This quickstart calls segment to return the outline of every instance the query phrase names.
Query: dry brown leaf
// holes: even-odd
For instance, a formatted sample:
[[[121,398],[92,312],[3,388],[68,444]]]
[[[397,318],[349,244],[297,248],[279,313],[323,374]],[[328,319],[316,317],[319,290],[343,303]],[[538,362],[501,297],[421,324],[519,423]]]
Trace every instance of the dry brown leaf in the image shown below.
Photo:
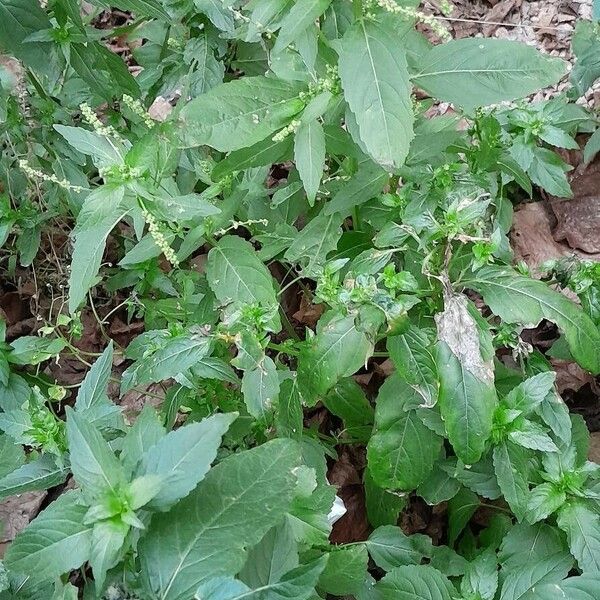
[[[570,248],[581,250],[588,254],[600,254],[600,196],[589,196],[587,197],[577,197],[572,200],[562,201],[555,200],[550,203],[557,220],[557,226],[554,232],[554,239],[558,241],[566,240]],[[594,258],[600,259],[600,256]]]

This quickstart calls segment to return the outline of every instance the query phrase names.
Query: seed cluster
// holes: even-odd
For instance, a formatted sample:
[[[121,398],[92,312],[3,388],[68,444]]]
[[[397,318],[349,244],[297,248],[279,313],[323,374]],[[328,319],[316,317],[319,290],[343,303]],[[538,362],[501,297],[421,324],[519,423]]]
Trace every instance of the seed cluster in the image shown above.
[[[142,212],[144,219],[148,226],[149,232],[155,243],[160,249],[169,263],[175,267],[179,267],[179,261],[174,250],[171,247],[165,236],[162,232],[159,224],[155,217],[150,212],[143,208]]]

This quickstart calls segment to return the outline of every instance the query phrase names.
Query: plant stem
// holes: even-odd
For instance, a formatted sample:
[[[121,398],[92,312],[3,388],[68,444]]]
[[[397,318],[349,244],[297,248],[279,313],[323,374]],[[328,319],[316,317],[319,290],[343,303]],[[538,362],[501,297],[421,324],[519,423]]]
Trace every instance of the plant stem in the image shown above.
[[[363,10],[362,0],[352,0],[354,16],[356,20],[362,18]]]

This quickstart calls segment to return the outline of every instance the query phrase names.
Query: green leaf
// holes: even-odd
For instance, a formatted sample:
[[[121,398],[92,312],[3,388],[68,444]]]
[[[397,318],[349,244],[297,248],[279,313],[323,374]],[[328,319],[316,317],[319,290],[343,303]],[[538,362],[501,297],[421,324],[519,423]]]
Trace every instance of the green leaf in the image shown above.
[[[238,306],[257,304],[267,309],[277,307],[278,303],[274,281],[272,276],[267,268],[258,257],[254,247],[248,242],[237,236],[229,235],[222,238],[216,246],[209,252],[206,271],[207,275],[207,280],[213,292],[222,305],[227,305],[233,303]],[[271,325],[277,332],[281,327],[278,314],[272,318]]]
[[[243,148],[232,152],[215,166],[212,172],[212,176],[213,180],[217,181],[235,172],[257,167],[278,163],[292,156],[293,136],[287,136],[283,141],[274,141],[269,137],[247,148]]]
[[[78,127],[74,127],[56,124],[54,128],[71,146],[80,152],[93,158],[94,162],[97,167],[108,167],[114,165],[120,165],[124,163],[125,150],[121,144],[95,132]]]
[[[235,150],[256,144],[287,124],[303,108],[304,103],[298,96],[300,89],[298,85],[277,79],[258,76],[239,79],[219,85],[191,101],[182,109],[180,117],[180,131],[182,143],[187,147],[207,145],[223,152]]]
[[[523,600],[536,592],[539,585],[559,583],[566,576],[573,565],[573,558],[565,551],[559,551],[548,556],[542,556],[509,570],[503,568],[504,579],[499,600]],[[525,555],[528,548],[523,548]]]
[[[526,419],[518,421],[518,428],[509,432],[508,436],[510,440],[517,444],[526,448],[547,452],[558,452],[558,448],[542,426]]]
[[[539,585],[533,590],[523,597],[523,600],[562,600],[566,598],[569,600],[595,600],[600,584],[600,574],[588,574],[580,576],[567,578],[559,582]]]
[[[329,393],[323,399],[323,403],[330,412],[343,420],[346,428],[358,427],[364,425],[372,425],[374,415],[374,411],[363,390],[352,377],[340,380]]]
[[[52,44],[46,42],[24,43],[25,39],[34,32],[50,29],[52,26],[46,13],[35,0],[1,0],[0,5],[0,46],[10,54],[23,61],[26,65],[49,75],[57,64],[57,56]]]
[[[51,455],[46,454],[28,463],[22,465],[0,479],[0,498],[3,498],[14,495],[32,491],[43,490],[56,486],[64,482],[67,476],[69,471],[66,467],[57,465],[55,457]]]
[[[331,0],[304,0],[304,2],[296,2],[287,13],[281,22],[281,28],[272,51],[277,54],[294,42],[296,42],[303,32],[322,15],[331,3]]]
[[[462,106],[467,109],[494,104],[504,101],[524,97],[544,87],[557,83],[565,73],[566,65],[564,61],[543,55],[534,48],[519,42],[496,39],[465,38],[434,46],[420,60],[419,71],[411,77],[414,84],[428,92],[432,97]]]
[[[430,552],[431,542],[427,536],[420,534],[406,536],[400,528],[396,526],[389,525],[376,528],[364,544],[376,565],[386,571],[390,571],[397,567],[407,565],[419,565],[424,557],[429,556]]]
[[[122,206],[124,195],[124,187],[105,185],[96,189],[87,197],[79,215],[74,233],[75,239],[69,281],[69,313],[74,313],[84,300],[88,291],[96,282],[107,238],[112,230],[129,211]]]
[[[596,130],[591,136],[588,140],[584,148],[584,153],[583,155],[585,164],[589,164],[593,159],[600,151],[600,129],[596,129]]]
[[[359,206],[367,202],[372,198],[380,194],[389,179],[389,174],[379,166],[369,161],[365,161],[359,167],[358,171],[351,178],[334,196],[326,205],[323,210],[323,215],[332,215],[335,213],[339,213],[345,216],[350,215],[355,207]]]
[[[529,413],[543,402],[548,395],[553,389],[557,374],[551,371],[546,371],[533,376],[527,379],[511,390],[503,401],[511,408],[520,411],[525,414]]]
[[[559,508],[565,503],[566,497],[565,492],[560,490],[556,485],[550,482],[545,482],[535,487],[531,490],[527,504],[526,520],[532,524],[545,519]]]
[[[423,498],[429,506],[433,506],[449,500],[455,496],[461,488],[461,484],[452,474],[452,470],[443,468],[438,461],[429,475],[417,488],[417,494]]]
[[[441,449],[443,440],[423,424],[416,410],[409,408],[414,402],[416,392],[395,374],[386,379],[379,391],[376,406],[374,431],[367,448],[369,469],[376,483],[384,487],[409,491],[415,488],[424,481],[431,472]]]
[[[520,323],[530,327],[535,327],[545,318],[557,324],[564,334],[572,354],[580,365],[595,374],[600,373],[600,332],[587,315],[576,305],[562,294],[551,289],[544,283],[519,274],[509,268],[496,266],[487,266],[477,272],[475,278],[466,285],[482,294],[486,303],[495,314],[508,323]]]
[[[489,549],[475,558],[468,566],[464,577],[461,582],[461,592],[466,597],[475,597],[484,600],[492,600],[495,596],[498,585],[498,567],[496,553]]]
[[[287,250],[284,255],[285,260],[294,263],[300,263],[305,274],[312,277],[317,276],[321,271],[329,253],[337,248],[338,241],[342,234],[341,225],[344,220],[340,213],[326,215],[323,210],[319,215],[314,218],[301,230]]]
[[[433,567],[421,565],[400,566],[391,571],[375,585],[378,600],[452,600],[456,595],[456,591],[448,579]]]
[[[246,562],[239,575],[240,579],[251,588],[259,588],[279,581],[289,571],[297,567],[299,563],[298,554],[298,546],[293,536],[293,532],[288,522],[284,521],[283,523],[270,529],[260,542],[249,551]]]
[[[112,0],[108,2],[104,0],[93,0],[93,3],[108,8],[115,7],[125,11],[130,11],[134,13],[136,17],[147,16],[169,22],[171,20],[169,15],[158,0]]]
[[[376,528],[385,525],[393,525],[397,523],[400,512],[407,503],[407,499],[404,495],[387,491],[376,484],[373,479],[368,468],[364,472],[364,484],[366,508],[369,524]]]
[[[112,370],[113,360],[113,343],[111,341],[98,359],[94,363],[87,373],[79,389],[75,405],[75,410],[80,411],[109,402],[106,391]]]
[[[450,545],[454,545],[460,534],[464,529],[480,505],[480,501],[477,495],[470,490],[463,488],[449,501],[448,505],[449,521],[448,536]]]
[[[422,397],[422,403],[426,406],[434,406],[437,400],[439,384],[437,374],[437,368],[434,354],[431,350],[431,340],[424,330],[411,326],[404,334],[388,337],[387,342],[387,349],[399,375]]]
[[[298,446],[290,440],[274,440],[254,449],[231,456],[209,471],[208,475],[196,490],[166,513],[155,515],[139,546],[143,577],[149,592],[165,600],[188,600],[203,580],[220,575],[232,575],[238,572],[244,563],[248,548],[259,542],[268,530],[289,510],[297,482],[295,470],[300,460]]]
[[[574,196],[565,173],[572,168],[566,163],[554,152],[546,148],[543,148],[535,146],[533,154],[533,159],[530,166],[527,171],[532,181],[552,195],[565,198],[570,198]]]
[[[194,0],[194,5],[197,10],[207,15],[210,20],[217,28],[227,32],[233,31],[234,27],[234,23],[233,12],[228,8],[233,3],[228,0],[225,2],[222,0]]]
[[[571,552],[577,560],[579,567],[585,574],[600,571],[600,524],[597,513],[581,502],[574,500],[565,505],[558,514],[557,522],[559,527],[566,532]]]
[[[496,393],[492,383],[486,382],[475,375],[462,364],[445,342],[440,341],[437,346],[438,352],[437,361],[440,385],[438,402],[449,439],[458,457],[467,465],[476,463],[481,457],[492,428],[492,417],[496,401]]]
[[[156,445],[165,435],[165,430],[160,421],[154,408],[147,403],[138,416],[133,425],[128,431],[123,440],[120,459],[124,467],[128,473],[133,473],[140,460],[145,456],[149,449]]]
[[[89,561],[93,572],[96,589],[100,590],[103,588],[107,571],[116,565],[120,557],[121,550],[130,526],[118,519],[107,519],[94,524],[92,536]]]
[[[378,22],[360,20],[348,30],[336,47],[339,55],[338,67],[345,98],[357,122],[360,138],[373,160],[388,169],[398,169],[405,161],[413,135],[413,115],[410,95],[411,91],[404,47],[399,36]]]
[[[524,519],[529,492],[529,483],[528,479],[529,469],[527,452],[521,448],[507,441],[495,446],[493,452],[493,461],[499,486],[507,502],[519,520]]]
[[[320,575],[327,563],[327,556],[323,556],[307,565],[302,565],[288,572],[277,582],[270,583],[253,590],[234,578],[218,577],[201,584],[194,597],[197,600],[260,600],[264,599],[275,600],[308,600],[314,598],[314,589]]]
[[[69,491],[63,494],[37,516],[15,539],[10,546],[5,557],[5,564],[13,572],[26,574],[33,580],[55,579],[64,574],[79,567],[89,559],[92,530],[91,526],[82,524],[88,508],[81,500],[79,491]]]
[[[344,596],[356,594],[361,587],[367,574],[368,554],[366,548],[360,544],[355,546],[340,546],[332,548],[328,555],[327,564],[318,581],[318,586],[321,591],[337,596]]]
[[[25,454],[21,445],[15,443],[8,435],[0,435],[0,478],[0,491],[2,487],[2,482],[6,476],[23,466],[25,462]]]
[[[513,526],[503,540],[498,556],[503,569],[508,573],[527,565],[534,564],[549,556],[566,551],[567,547],[562,532],[555,527],[542,523],[533,526],[524,524],[517,524]]]
[[[171,432],[157,441],[144,455],[140,468],[139,475],[157,475],[163,478],[163,487],[148,505],[151,509],[163,511],[171,507],[174,503],[187,495],[204,478],[216,456],[222,437],[237,416],[236,412],[229,414],[217,414],[207,418],[198,423],[192,423]]]
[[[314,338],[306,341],[301,350],[298,362],[298,383],[301,394],[309,405],[314,405],[320,397],[324,396],[341,378],[350,376],[363,366],[373,350],[373,345],[366,335],[355,327],[354,316],[345,316],[332,310],[319,320],[317,327],[317,333]]]
[[[91,500],[95,499],[99,496],[110,492],[116,496],[120,487],[125,481],[122,467],[108,444],[97,429],[82,416],[67,406],[67,437],[71,460],[71,469],[76,481],[82,488],[85,497]]]
[[[280,388],[279,378],[276,366],[272,359],[268,356],[264,356],[254,369],[245,371],[242,380],[242,391],[244,395],[244,400],[249,413],[257,419],[265,418],[268,413],[272,412],[277,402]]]
[[[323,132],[323,128],[319,121],[315,119],[306,123],[302,123],[299,127],[295,136],[294,151],[294,159],[310,204],[313,205],[319,188],[325,163],[325,137]]]
[[[121,395],[134,387],[165,380],[185,372],[211,351],[212,338],[205,335],[201,332],[197,333],[190,332],[167,339],[154,353],[139,359],[124,372],[121,384]]]

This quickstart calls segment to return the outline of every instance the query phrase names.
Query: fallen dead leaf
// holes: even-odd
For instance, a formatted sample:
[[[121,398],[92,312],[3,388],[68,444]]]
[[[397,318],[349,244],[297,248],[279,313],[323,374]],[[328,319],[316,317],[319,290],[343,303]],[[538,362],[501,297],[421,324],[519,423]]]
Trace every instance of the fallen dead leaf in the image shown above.
[[[0,502],[0,520],[3,524],[3,528],[0,543],[0,555],[3,556],[8,545],[16,536],[19,532],[23,530],[38,513],[43,502],[47,494],[44,490],[37,492],[30,492],[10,497]]]
[[[553,237],[557,241],[565,240],[571,248],[580,250],[588,254],[597,254],[594,258],[600,261],[600,196],[590,196],[586,197],[577,197],[571,200],[561,201],[555,200],[550,203],[557,220],[557,226],[553,233]]]
[[[593,385],[594,377],[589,373],[585,371],[577,364],[573,362],[556,359],[551,359],[550,361],[557,375],[556,380],[557,391],[562,395],[564,391],[568,390],[577,391],[587,384]]]
[[[590,446],[588,456],[589,460],[598,464],[600,464],[600,430],[595,432],[591,433],[590,442]]]

